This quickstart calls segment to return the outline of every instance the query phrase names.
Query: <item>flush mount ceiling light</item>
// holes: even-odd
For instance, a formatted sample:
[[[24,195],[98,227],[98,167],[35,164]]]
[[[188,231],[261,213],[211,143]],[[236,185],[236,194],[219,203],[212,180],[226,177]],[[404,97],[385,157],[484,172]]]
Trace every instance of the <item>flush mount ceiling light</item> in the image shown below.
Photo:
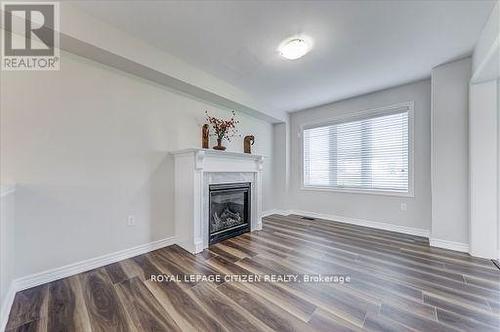
[[[281,56],[287,59],[292,60],[299,59],[310,51],[312,47],[312,39],[305,37],[294,37],[286,40],[281,43],[278,49]]]

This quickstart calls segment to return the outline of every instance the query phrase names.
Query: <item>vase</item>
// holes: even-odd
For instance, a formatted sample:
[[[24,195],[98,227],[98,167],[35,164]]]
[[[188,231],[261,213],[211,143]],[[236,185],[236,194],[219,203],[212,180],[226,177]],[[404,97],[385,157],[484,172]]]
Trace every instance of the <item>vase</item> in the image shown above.
[[[216,150],[220,150],[222,151],[226,150],[226,147],[222,146],[222,139],[217,139],[217,145],[212,148]]]

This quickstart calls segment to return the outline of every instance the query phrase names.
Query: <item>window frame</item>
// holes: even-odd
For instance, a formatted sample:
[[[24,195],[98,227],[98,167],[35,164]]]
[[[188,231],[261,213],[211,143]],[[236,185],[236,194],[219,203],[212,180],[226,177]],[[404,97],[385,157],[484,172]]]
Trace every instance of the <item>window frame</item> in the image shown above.
[[[408,101],[387,106],[369,109],[352,113],[340,115],[325,120],[301,124],[298,135],[299,139],[300,160],[300,190],[305,191],[336,192],[340,193],[363,194],[370,194],[403,197],[415,197],[414,190],[414,101]],[[317,186],[305,185],[304,180],[304,130],[327,126],[342,123],[360,120],[397,113],[403,107],[408,107],[408,191],[406,192],[396,190],[374,189],[366,189],[362,188]]]

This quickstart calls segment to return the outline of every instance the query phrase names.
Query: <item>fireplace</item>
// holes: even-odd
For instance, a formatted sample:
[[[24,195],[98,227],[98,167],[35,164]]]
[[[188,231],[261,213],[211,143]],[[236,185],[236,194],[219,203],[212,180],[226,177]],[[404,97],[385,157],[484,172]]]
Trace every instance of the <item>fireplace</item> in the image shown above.
[[[243,205],[248,205],[239,213],[243,215],[243,222],[236,231],[247,231],[251,232],[262,229],[262,175],[264,160],[262,156],[251,154],[193,148],[173,152],[175,164],[175,212],[175,243],[192,254],[197,254],[208,248],[210,244],[222,239],[222,235],[229,236],[222,233],[215,234],[217,230],[210,234],[210,198],[217,196],[216,190],[210,195],[210,186],[220,184],[236,184],[239,190],[244,186],[247,193],[243,195]],[[231,189],[232,185],[222,187],[212,187],[212,189]],[[219,227],[225,224],[219,224],[218,230],[223,230]],[[221,198],[217,202],[222,203]]]
[[[215,184],[209,185],[209,245],[213,244],[218,242],[250,231],[250,213],[251,209],[250,204],[251,200],[250,198],[251,188],[250,183],[245,183]]]

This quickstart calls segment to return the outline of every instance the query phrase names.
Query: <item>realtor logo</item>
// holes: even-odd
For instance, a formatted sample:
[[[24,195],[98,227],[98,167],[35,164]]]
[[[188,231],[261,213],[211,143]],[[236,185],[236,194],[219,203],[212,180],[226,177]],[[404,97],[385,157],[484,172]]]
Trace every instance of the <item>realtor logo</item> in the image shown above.
[[[55,2],[2,2],[3,37],[2,48],[2,70],[19,71],[59,70],[59,3]]]

